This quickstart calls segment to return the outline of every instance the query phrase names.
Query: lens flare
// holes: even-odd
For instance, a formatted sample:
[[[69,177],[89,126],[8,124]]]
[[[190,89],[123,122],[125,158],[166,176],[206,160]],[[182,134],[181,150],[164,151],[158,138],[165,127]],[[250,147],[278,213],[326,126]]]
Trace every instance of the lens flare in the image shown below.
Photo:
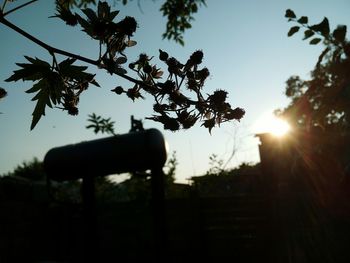
[[[275,136],[279,137],[283,136],[289,132],[291,128],[287,121],[284,120],[275,116],[271,113],[268,113],[263,115],[260,119],[258,119],[253,128],[255,133],[270,133],[274,135]]]

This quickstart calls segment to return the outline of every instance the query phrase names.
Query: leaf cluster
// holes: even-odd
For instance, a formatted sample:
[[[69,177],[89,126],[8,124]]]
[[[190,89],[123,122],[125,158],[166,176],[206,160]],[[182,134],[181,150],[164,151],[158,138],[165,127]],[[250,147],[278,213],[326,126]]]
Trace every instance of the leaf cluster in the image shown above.
[[[99,41],[100,51],[98,62],[99,67],[104,68],[111,74],[115,73],[124,74],[127,72],[120,66],[127,61],[126,55],[123,53],[126,48],[136,45],[136,41],[130,40],[131,36],[135,33],[137,26],[136,20],[132,17],[127,16],[118,22],[114,21],[119,12],[120,11],[111,11],[111,9],[107,2],[98,1],[97,9],[95,12],[90,8],[85,8],[81,10],[85,17],[83,17],[76,13],[73,14],[69,8],[67,8],[63,5],[58,4],[56,17],[60,18],[66,22],[66,24],[74,26],[78,24],[82,27],[83,31],[93,39]]]
[[[331,32],[329,21],[326,17],[318,24],[311,25],[307,22],[309,21],[307,16],[302,16],[298,18],[292,9],[287,9],[285,15],[289,22],[293,22],[299,25],[291,27],[288,32],[288,37],[292,36],[296,33],[301,29],[304,29],[304,35],[303,40],[309,40],[309,45],[316,45],[322,41],[326,47],[319,57],[317,65],[320,64],[327,54],[332,53],[333,59],[339,59],[342,52],[349,56],[350,54],[350,43],[347,41],[346,36],[347,29],[346,25],[339,25]]]
[[[112,119],[110,118],[102,118],[102,117],[95,114],[96,113],[91,113],[93,114],[88,115],[88,121],[90,124],[85,127],[88,129],[93,129],[95,134],[100,133],[98,132],[114,135],[116,135],[114,126],[115,122],[110,120]]]
[[[164,182],[168,184],[174,183],[175,179],[176,172],[178,164],[179,164],[176,155],[176,151],[173,151],[171,155],[168,159],[164,167],[166,171],[165,172],[165,176],[166,182]]]
[[[217,176],[224,175],[225,173],[224,165],[224,161],[223,160],[218,158],[218,155],[214,154],[213,154],[209,156],[209,165],[210,167],[206,173],[206,176]]]
[[[5,81],[17,81],[21,79],[25,82],[29,80],[35,82],[32,88],[26,91],[28,93],[37,93],[32,100],[38,101],[32,114],[33,116],[31,127],[33,129],[45,113],[46,106],[58,105],[62,107],[56,107],[68,111],[69,115],[78,115],[78,105],[80,94],[88,88],[89,84],[99,85],[94,79],[94,75],[86,72],[87,66],[76,66],[72,64],[78,59],[89,62],[107,70],[110,74],[125,74],[126,70],[121,67],[127,60],[126,56],[122,53],[126,47],[136,45],[135,41],[130,40],[130,36],[136,31],[137,24],[134,18],[126,17],[117,23],[113,21],[120,11],[111,11],[109,5],[105,2],[99,1],[96,12],[89,8],[81,10],[86,16],[86,20],[76,13],[72,13],[68,7],[77,3],[74,1],[56,1],[57,7],[57,13],[55,17],[62,19],[69,25],[73,26],[79,24],[88,35],[100,42],[100,50],[99,59],[95,61],[87,59],[59,50],[53,48],[49,46],[45,46],[52,56],[52,64],[37,58],[25,57],[30,63],[16,63],[21,69],[15,70],[13,75]],[[70,57],[58,64],[55,53],[59,53]],[[104,52],[102,55],[102,47],[105,47]]]
[[[206,5],[206,0],[166,0],[162,5],[160,9],[160,13],[167,18],[166,29],[162,36],[164,39],[173,40],[179,44],[184,45],[183,35],[186,30],[192,28],[191,23],[194,19],[194,14],[197,13],[199,8]],[[72,26],[71,21],[76,21],[76,19],[70,10],[74,7],[85,8],[91,4],[96,4],[96,0],[56,0],[57,9],[63,9],[58,16],[64,19],[67,23]],[[121,2],[123,5],[127,5],[130,0],[116,0],[117,2]],[[138,0],[138,4],[141,9],[140,0]]]
[[[67,110],[70,115],[78,115],[78,109],[77,107],[80,94],[88,88],[89,84],[99,86],[97,82],[94,79],[94,75],[86,72],[87,66],[76,66],[72,64],[77,60],[69,58],[58,64],[55,59],[52,66],[51,64],[37,58],[33,58],[25,56],[29,63],[16,63],[21,68],[14,71],[12,76],[5,80],[8,82],[21,80],[26,81],[32,81],[36,83],[29,89],[25,93],[37,93],[31,100],[37,102],[32,115],[33,117],[31,125],[31,129],[33,129],[45,113],[46,106],[51,108],[55,105],[61,105],[63,110]]]
[[[137,74],[141,81],[129,89],[125,89],[119,86],[112,90],[117,94],[125,94],[132,100],[143,98],[142,92],[145,92],[153,96],[155,101],[153,108],[157,115],[147,118],[164,124],[164,129],[175,131],[181,129],[189,129],[199,120],[203,121],[202,125],[211,132],[213,127],[227,121],[234,120],[240,120],[244,114],[244,110],[240,108],[232,109],[230,105],[227,101],[227,92],[223,90],[217,90],[211,94],[203,95],[203,86],[210,73],[207,68],[199,68],[203,58],[203,52],[199,50],[195,51],[189,58],[186,63],[182,63],[163,50],[159,50],[159,58],[167,67],[168,78],[164,81],[158,81],[163,74],[163,71],[150,61],[153,59],[145,54],[141,54],[135,62],[129,64],[129,68]],[[194,100],[185,95],[184,90],[181,86],[185,86],[188,93],[193,94]]]
[[[175,40],[178,44],[184,45],[183,34],[185,30],[191,28],[191,23],[194,19],[193,14],[196,13],[201,5],[206,5],[205,0],[167,0],[162,6],[160,10],[168,19],[166,26],[166,30],[163,34],[163,38]]]
[[[133,83],[132,87],[125,89],[119,85],[111,91],[117,94],[124,94],[134,101],[144,97],[143,92],[152,95],[155,101],[153,108],[157,114],[147,118],[163,124],[165,129],[173,131],[190,128],[199,120],[203,121],[202,125],[211,132],[213,127],[227,121],[240,120],[245,113],[243,109],[237,108],[232,109],[227,101],[228,93],[220,89],[211,94],[204,95],[203,90],[204,84],[210,73],[207,68],[201,67],[203,52],[198,50],[193,53],[184,64],[164,51],[159,50],[159,58],[167,68],[168,77],[162,81],[163,71],[150,61],[154,58],[144,54],[140,54],[137,60],[129,64],[129,68],[137,78],[131,77],[123,66],[128,60],[124,50],[137,44],[131,38],[137,28],[137,21],[132,17],[127,16],[119,21],[115,21],[120,11],[112,11],[108,3],[99,1],[95,11],[90,8],[83,8],[80,14],[71,12],[71,6],[76,4],[76,1],[58,1],[55,17],[59,18],[72,26],[80,25],[83,31],[99,44],[100,49],[98,59],[94,60],[52,47],[21,30],[3,18],[2,22],[47,50],[52,56],[51,64],[37,58],[25,57],[30,63],[16,63],[20,67],[7,81],[34,81],[34,86],[25,92],[30,93],[36,93],[32,100],[37,101],[33,114],[31,129],[35,127],[41,117],[45,115],[46,106],[53,107],[53,105],[63,110],[67,110],[70,115],[78,115],[78,105],[80,94],[88,88],[89,84],[99,85],[94,79],[94,75],[86,72],[88,66],[79,66],[73,65],[77,59],[105,70],[112,75],[117,75]],[[193,19],[190,14],[196,12],[200,3],[204,5],[204,1],[175,1],[169,0],[165,3],[170,5],[163,10],[169,17],[180,11],[181,17],[188,17],[189,21]],[[104,125],[111,124],[95,117],[90,120],[95,122],[94,130],[112,132],[111,128],[103,129]],[[56,53],[69,58],[59,63],[56,58]],[[174,22],[181,32],[188,27]],[[194,99],[187,96],[184,91],[191,94]],[[175,13],[170,14],[174,8]]]
[[[328,19],[324,18],[320,23],[313,25],[309,25],[307,16],[298,18],[292,10],[288,9],[285,15],[289,20],[299,24],[298,29],[294,26],[289,30],[288,35],[292,35],[297,32],[300,28],[305,27],[304,40],[316,35],[320,36],[311,40],[309,44],[316,44],[320,42],[322,37],[325,48],[320,55],[314,69],[311,72],[311,79],[307,80],[303,80],[296,76],[292,76],[287,80],[286,95],[292,100],[289,106],[279,113],[287,117],[291,122],[300,127],[307,129],[314,127],[320,127],[324,130],[348,131],[350,127],[350,108],[349,104],[350,96],[350,44],[346,37],[346,25],[338,25],[332,32],[330,29]]]

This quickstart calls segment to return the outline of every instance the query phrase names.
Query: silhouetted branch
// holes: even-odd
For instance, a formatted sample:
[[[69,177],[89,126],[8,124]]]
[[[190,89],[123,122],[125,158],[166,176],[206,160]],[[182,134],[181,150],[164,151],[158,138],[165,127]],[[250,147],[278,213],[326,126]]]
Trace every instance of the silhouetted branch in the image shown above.
[[[28,2],[18,6],[8,11],[3,13],[3,16],[5,16],[22,8],[39,0],[32,0]],[[2,10],[4,10],[5,5],[7,1],[6,2],[5,0],[4,5]]]
[[[15,25],[9,21],[2,15],[0,13],[0,22],[28,39],[38,45],[47,50],[51,55],[55,53],[58,54],[73,58],[80,61],[85,62],[92,65],[99,66],[100,64],[100,60],[94,60],[72,53],[51,46],[38,39],[20,28]],[[127,80],[136,84],[147,86],[143,82],[133,78],[127,75],[119,73],[120,72],[115,72],[113,73]]]
[[[78,115],[79,95],[88,88],[89,84],[99,86],[91,73],[85,72],[88,67],[73,65],[77,60],[105,70],[112,75],[116,75],[133,83],[135,86],[125,89],[120,86],[115,87],[112,91],[119,95],[124,94],[132,100],[144,98],[142,91],[154,97],[156,103],[152,106],[157,115],[147,118],[164,124],[164,129],[169,129],[173,131],[190,128],[199,120],[203,121],[202,125],[210,131],[215,126],[230,120],[240,120],[244,114],[244,110],[240,108],[232,109],[230,104],[226,101],[228,92],[222,90],[218,90],[204,98],[202,91],[205,81],[210,74],[207,68],[198,69],[203,59],[203,52],[200,50],[194,51],[186,62],[182,63],[164,51],[159,50],[159,59],[167,65],[169,76],[165,82],[160,81],[164,72],[150,61],[154,58],[142,53],[135,62],[129,64],[129,69],[138,75],[134,78],[130,76],[123,66],[128,60],[124,50],[137,44],[137,42],[130,39],[136,30],[137,24],[135,18],[128,16],[118,22],[114,22],[114,18],[118,15],[119,11],[111,11],[110,7],[107,2],[98,1],[97,11],[87,8],[82,10],[86,17],[82,17],[76,13],[72,13],[63,3],[57,1],[55,17],[62,19],[67,25],[74,26],[79,24],[85,32],[93,39],[99,41],[99,49],[98,58],[95,60],[51,46],[20,28],[5,18],[4,9],[0,10],[0,23],[6,26],[49,52],[52,57],[51,65],[45,61],[27,56],[24,56],[29,63],[16,63],[21,69],[15,71],[6,81],[30,80],[36,82],[26,93],[37,93],[32,100],[38,101],[33,112],[32,130],[44,114],[46,106],[67,110],[69,115]],[[184,82],[188,91],[196,94],[197,100],[190,99],[181,89]],[[36,1],[32,0],[7,12],[7,15]],[[57,53],[68,58],[59,63],[56,58]]]
[[[58,49],[47,44],[28,33],[23,30],[10,22],[2,16],[0,16],[0,22],[28,39],[45,49],[51,54],[54,53],[60,54],[69,57],[71,57],[84,62],[95,65],[98,65],[99,61],[97,61],[78,55],[59,49]]]

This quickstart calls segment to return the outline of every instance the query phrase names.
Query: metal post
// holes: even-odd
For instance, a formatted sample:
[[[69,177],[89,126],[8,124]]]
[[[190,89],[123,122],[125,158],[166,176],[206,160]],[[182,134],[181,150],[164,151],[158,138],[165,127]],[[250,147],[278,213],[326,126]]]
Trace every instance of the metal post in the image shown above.
[[[164,174],[162,169],[163,168],[160,167],[152,169],[151,183],[152,187],[152,210],[153,214],[154,234],[154,252],[155,262],[166,262],[167,246],[166,222],[165,217],[165,202],[164,179]]]
[[[95,199],[95,184],[93,176],[87,176],[83,178],[82,183],[83,210],[84,230],[84,262],[98,262],[98,250],[99,252],[97,233],[97,221]]]

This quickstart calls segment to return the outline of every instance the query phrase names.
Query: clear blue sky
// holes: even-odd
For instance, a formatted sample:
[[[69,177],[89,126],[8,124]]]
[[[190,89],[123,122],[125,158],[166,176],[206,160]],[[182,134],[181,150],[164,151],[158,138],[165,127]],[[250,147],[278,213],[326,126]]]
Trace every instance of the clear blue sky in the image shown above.
[[[319,23],[325,15],[330,21],[331,28],[335,28],[338,24],[350,25],[350,2],[346,0],[263,0],[233,0],[207,1],[207,7],[201,8],[195,18],[192,29],[185,33],[185,47],[162,39],[166,21],[158,11],[162,1],[141,1],[141,11],[136,0],[126,7],[115,5],[115,9],[121,9],[120,18],[130,14],[137,19],[139,26],[134,38],[139,44],[126,52],[132,61],[142,52],[157,56],[159,47],[184,62],[194,50],[201,49],[205,55],[203,65],[209,68],[211,75],[205,88],[209,93],[217,89],[226,89],[229,93],[229,101],[233,107],[239,106],[246,110],[246,115],[241,122],[227,123],[212,131],[212,135],[198,125],[189,131],[182,131],[175,133],[163,131],[170,146],[170,151],[176,150],[179,163],[177,179],[183,182],[191,176],[204,174],[208,167],[209,156],[214,153],[226,161],[233,149],[237,152],[226,168],[231,168],[242,162],[259,162],[258,142],[254,135],[254,125],[265,113],[287,105],[288,101],[284,95],[285,82],[289,76],[296,74],[306,78],[316,62],[323,46],[311,46],[301,40],[302,33],[288,39],[287,32],[291,25],[284,17],[285,10],[291,7],[298,15],[307,15],[311,23]],[[96,79],[102,85],[100,89],[92,87],[81,98],[79,116],[73,117],[57,109],[48,109],[45,116],[33,131],[30,131],[31,114],[35,105],[24,91],[31,87],[29,82],[5,83],[4,79],[8,78],[16,68],[15,62],[24,62],[23,55],[36,56],[43,59],[49,58],[47,52],[0,24],[0,38],[1,42],[0,57],[0,86],[8,90],[8,96],[0,102],[0,149],[0,174],[10,171],[18,164],[25,160],[29,161],[34,157],[42,159],[46,152],[53,147],[98,138],[91,130],[85,130],[87,115],[93,112],[116,120],[116,129],[118,133],[126,133],[130,127],[130,114],[141,120],[151,115],[153,102],[151,98],[134,103],[125,97],[112,94],[109,90],[118,85],[132,86],[118,77],[112,77],[91,67],[90,70],[97,73]],[[77,28],[69,28],[57,19],[46,19],[54,13],[53,1],[42,0],[9,16],[9,20],[53,46],[96,59],[98,45]],[[154,122],[145,120],[143,125],[147,128],[155,127],[162,130],[161,126]],[[18,4],[26,1],[14,1]]]

